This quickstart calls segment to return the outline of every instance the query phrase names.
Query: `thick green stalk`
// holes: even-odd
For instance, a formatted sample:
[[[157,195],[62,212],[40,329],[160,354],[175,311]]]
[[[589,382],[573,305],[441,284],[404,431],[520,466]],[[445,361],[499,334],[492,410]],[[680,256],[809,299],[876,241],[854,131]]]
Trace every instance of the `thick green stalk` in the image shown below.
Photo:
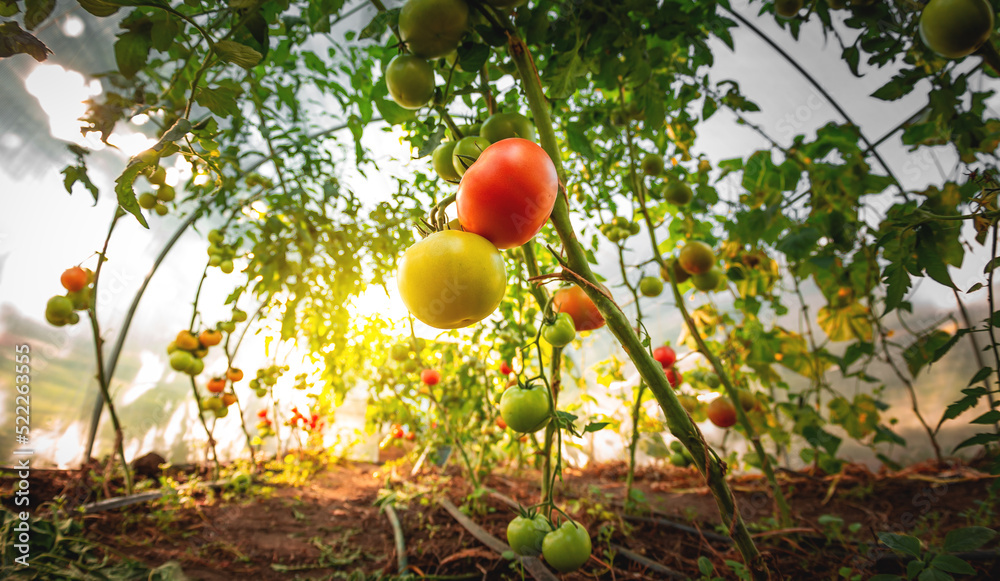
[[[681,405],[667,381],[661,366],[644,347],[617,304],[600,290],[570,220],[568,204],[564,195],[559,195],[556,201],[551,218],[565,249],[567,265],[581,278],[577,281],[605,318],[608,328],[618,340],[659,402],[672,432],[692,454],[718,504],[722,518],[744,559],[754,579],[769,579],[770,575],[763,557],[757,549],[735,505],[735,499],[725,480],[723,465],[707,445],[701,433]],[[516,65],[529,106],[535,121],[542,146],[555,164],[561,183],[565,176],[548,106],[542,91],[540,78],[525,43],[510,29],[508,33],[510,55]]]

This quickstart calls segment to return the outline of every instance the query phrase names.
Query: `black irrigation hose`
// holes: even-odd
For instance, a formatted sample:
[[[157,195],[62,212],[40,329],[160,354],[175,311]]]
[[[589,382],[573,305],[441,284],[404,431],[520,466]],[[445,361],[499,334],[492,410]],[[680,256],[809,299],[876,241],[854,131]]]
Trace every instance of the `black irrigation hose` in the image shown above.
[[[674,579],[689,580],[689,578],[681,573],[652,560],[631,551],[617,544],[612,544],[611,548],[629,559],[639,564],[668,578]]]
[[[393,530],[395,544],[397,555],[397,559],[400,576],[404,577],[408,576],[407,570],[408,568],[407,556],[404,537],[400,521],[394,508],[391,504],[385,504],[384,507],[385,512]]]
[[[511,550],[507,544],[494,537],[488,532],[471,520],[446,498],[441,498],[438,502],[445,510],[475,538],[494,551],[501,554]],[[518,557],[524,567],[536,581],[558,581],[557,577],[538,559],[533,557]]]
[[[732,543],[732,539],[727,536],[721,535],[708,531],[704,531],[685,525],[661,518],[640,517],[626,514],[621,516],[626,520],[658,525],[673,528],[685,532],[701,536],[708,540],[712,540],[727,543]]]

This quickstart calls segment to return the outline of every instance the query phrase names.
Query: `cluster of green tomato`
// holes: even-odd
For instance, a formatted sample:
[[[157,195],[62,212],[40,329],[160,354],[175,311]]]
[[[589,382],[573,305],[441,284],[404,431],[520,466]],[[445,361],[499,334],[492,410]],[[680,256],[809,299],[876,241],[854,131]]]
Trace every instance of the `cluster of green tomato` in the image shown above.
[[[201,373],[204,369],[204,363],[203,359],[211,346],[218,345],[222,338],[222,333],[218,330],[204,330],[197,336],[188,330],[183,330],[178,333],[176,339],[169,344],[166,349],[169,356],[169,362],[172,369],[195,376]]]
[[[546,563],[561,573],[568,573],[578,569],[589,560],[592,550],[592,544],[588,531],[580,524],[571,520],[565,520],[557,527],[543,515],[526,512],[510,521],[507,528],[507,538],[512,550],[520,556],[543,556]]]
[[[599,229],[611,243],[617,243],[626,239],[631,236],[639,234],[640,230],[640,225],[636,222],[632,222],[623,217],[617,216],[610,222],[599,225]]]
[[[680,176],[670,172],[665,172],[665,166],[663,158],[658,154],[652,153],[645,156],[641,163],[641,169],[646,176],[653,177],[658,177],[666,175],[665,183],[662,189],[658,191],[654,189],[650,190],[653,197],[664,200],[676,206],[687,206],[693,199],[693,192],[690,186]],[[701,170],[702,164],[698,164]]]
[[[669,445],[671,452],[669,460],[672,465],[679,467],[685,467],[691,465],[693,462],[693,458],[688,450],[678,441],[674,439]]]
[[[241,239],[229,244],[224,244],[224,234],[216,229],[209,231],[208,238],[210,244],[207,251],[209,256],[209,266],[218,267],[226,274],[232,273],[234,268],[233,260],[236,255],[236,250],[241,246]]]
[[[176,196],[175,188],[165,183],[167,170],[158,164],[161,158],[175,153],[178,149],[176,145],[171,143],[159,152],[149,149],[139,154],[138,158],[147,164],[141,171],[141,175],[145,176],[148,182],[156,187],[155,192],[146,192],[139,195],[137,201],[141,208],[155,211],[158,215],[163,216],[169,212],[165,204],[173,201]]]
[[[249,387],[253,389],[258,397],[265,397],[268,392],[268,388],[273,388],[276,384],[279,377],[285,372],[289,370],[289,365],[280,366],[273,364],[265,368],[258,369],[256,373],[256,377],[249,382]]]
[[[390,358],[400,364],[402,369],[406,373],[415,373],[421,368],[415,357],[417,353],[413,349],[410,343],[396,343],[390,349]],[[426,346],[426,340],[419,338],[416,341],[418,350],[423,350]]]
[[[529,119],[517,112],[497,112],[490,116],[481,124],[477,123],[458,127],[463,137],[455,141],[443,141],[432,153],[432,164],[435,171],[441,179],[453,183],[458,183],[470,165],[478,159],[483,150],[492,144],[507,138],[518,137],[532,141],[536,138],[535,128]]]
[[[717,265],[717,259],[711,247],[700,241],[689,241],[681,250],[676,260],[669,261],[666,268],[661,268],[660,274],[663,280],[670,280],[671,276],[675,277],[678,285],[690,280],[693,286],[699,291],[710,292],[717,290],[725,277],[725,273]]]
[[[220,396],[206,396],[202,398],[200,408],[203,413],[212,413],[215,417],[220,419],[226,417],[229,412],[229,408],[236,400],[234,395],[230,393],[225,393]]]
[[[65,270],[60,278],[60,282],[67,291],[66,295],[57,295],[50,298],[47,303],[45,311],[46,320],[51,324],[58,327],[78,323],[80,319],[79,314],[75,311],[83,311],[88,309],[91,302],[93,289],[92,285],[94,273],[88,269],[77,266]]]

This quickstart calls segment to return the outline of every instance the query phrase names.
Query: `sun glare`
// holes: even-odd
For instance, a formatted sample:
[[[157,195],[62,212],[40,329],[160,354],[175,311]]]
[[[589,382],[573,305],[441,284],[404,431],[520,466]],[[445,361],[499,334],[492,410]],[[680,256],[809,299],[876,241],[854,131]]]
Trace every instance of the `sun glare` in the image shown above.
[[[84,138],[80,131],[83,124],[79,119],[87,112],[86,100],[102,93],[101,83],[96,80],[86,83],[84,77],[78,72],[66,69],[58,65],[40,64],[25,78],[25,86],[28,92],[38,100],[39,104],[49,117],[50,133],[54,137],[94,149],[100,149],[102,145],[93,133],[93,138]]]

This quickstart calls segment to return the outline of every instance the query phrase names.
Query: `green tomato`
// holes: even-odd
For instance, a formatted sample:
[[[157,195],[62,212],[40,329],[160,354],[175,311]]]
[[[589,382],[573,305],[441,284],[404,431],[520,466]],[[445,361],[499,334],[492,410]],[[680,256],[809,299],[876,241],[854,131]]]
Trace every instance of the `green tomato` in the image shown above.
[[[226,417],[229,412],[229,408],[224,406],[220,408],[213,409],[215,416],[220,419]]]
[[[461,176],[455,169],[453,162],[453,155],[457,142],[453,141],[447,141],[440,144],[434,151],[432,155],[432,164],[435,171],[442,180],[453,182],[458,182]]]
[[[154,205],[154,210],[159,216],[163,216],[167,214],[169,210],[164,204],[158,203]]]
[[[469,26],[469,8],[464,0],[408,0],[399,12],[398,27],[400,35],[410,51],[418,57],[429,59],[444,57],[458,47]]]
[[[218,323],[219,330],[229,333],[235,331],[236,326],[235,322],[231,321],[226,321]]]
[[[541,388],[528,388],[512,387],[503,393],[499,406],[501,416],[508,427],[515,431],[523,433],[533,433],[544,427],[550,421],[551,411],[548,394]]]
[[[592,548],[591,540],[586,529],[577,523],[570,521],[566,521],[559,528],[545,536],[543,541],[542,552],[545,562],[561,573],[571,572],[578,569],[589,560]]]
[[[223,273],[227,274],[232,273],[234,269],[234,265],[232,260],[227,259],[222,261],[219,266]]]
[[[687,460],[682,454],[678,453],[672,453],[669,457],[671,464],[678,467],[683,467],[687,466]]]
[[[167,185],[163,185],[156,191],[156,197],[159,201],[164,203],[173,201],[175,199],[176,195],[175,189],[171,186]]]
[[[795,17],[804,5],[804,0],[775,0],[774,5],[775,14],[782,18],[789,19]]]
[[[148,192],[138,195],[138,203],[141,208],[146,209],[153,209],[157,204],[157,198],[155,194]]]
[[[534,557],[541,554],[543,541],[546,535],[551,532],[551,527],[545,518],[540,514],[532,518],[519,516],[510,521],[507,528],[507,540],[512,550],[518,555]]]
[[[163,185],[165,182],[166,172],[165,168],[161,167],[157,167],[147,178],[150,183],[154,185]]]
[[[259,388],[255,390],[256,395],[259,397],[266,397],[267,393],[267,389],[265,388]]]
[[[46,306],[46,316],[57,319],[68,319],[74,310],[74,303],[70,298],[61,295],[57,295],[50,298]]]
[[[919,25],[920,36],[926,46],[941,56],[953,59],[961,58],[975,52],[989,37],[993,28],[994,16],[990,3],[986,0],[930,0],[923,9],[920,16]]]
[[[207,237],[209,242],[214,245],[221,244],[224,240],[224,236],[218,229],[214,229],[209,232]]]
[[[699,290],[707,292],[711,292],[718,288],[723,278],[723,272],[717,267],[712,267],[709,271],[702,274],[692,275],[691,280],[694,287]]]
[[[490,116],[483,124],[480,133],[481,137],[487,139],[491,144],[507,138],[520,137],[534,142],[536,138],[535,130],[531,122],[524,116],[516,112],[499,112]]]
[[[410,350],[408,346],[401,343],[397,343],[392,346],[390,350],[390,355],[393,360],[398,361],[404,361],[409,358]]]
[[[660,295],[665,287],[661,278],[650,276],[641,278],[639,285],[639,290],[644,296],[651,297],[655,297]]]
[[[464,175],[465,171],[478,159],[480,155],[491,143],[483,137],[470,135],[459,140],[456,144],[453,152],[452,159],[453,166],[455,170],[460,176]]]
[[[385,79],[389,94],[396,103],[406,109],[419,109],[428,103],[434,96],[435,82],[433,68],[426,60],[412,55],[398,55],[389,62],[385,72]]]
[[[216,254],[212,254],[209,258],[208,265],[211,267],[217,267],[221,265],[222,259],[220,255]]]
[[[557,319],[553,324],[545,326],[542,331],[542,338],[547,342],[554,347],[564,347],[573,341],[576,336],[576,332],[574,323],[570,314],[565,312],[557,314]]]
[[[189,352],[181,350],[177,350],[170,354],[169,360],[171,368],[177,371],[185,372],[190,369],[195,359]]]
[[[664,200],[674,205],[680,206],[684,206],[690,203],[693,198],[693,192],[688,184],[679,180],[672,180],[664,187],[663,194]]]
[[[648,176],[657,176],[663,173],[664,169],[664,159],[658,154],[652,153],[645,156],[641,163],[641,168],[644,174]]]
[[[193,358],[190,367],[186,371],[190,376],[195,376],[201,373],[204,369],[204,360],[197,358]]]
[[[239,309],[233,309],[232,320],[236,322],[243,322],[247,320],[247,313]]]

